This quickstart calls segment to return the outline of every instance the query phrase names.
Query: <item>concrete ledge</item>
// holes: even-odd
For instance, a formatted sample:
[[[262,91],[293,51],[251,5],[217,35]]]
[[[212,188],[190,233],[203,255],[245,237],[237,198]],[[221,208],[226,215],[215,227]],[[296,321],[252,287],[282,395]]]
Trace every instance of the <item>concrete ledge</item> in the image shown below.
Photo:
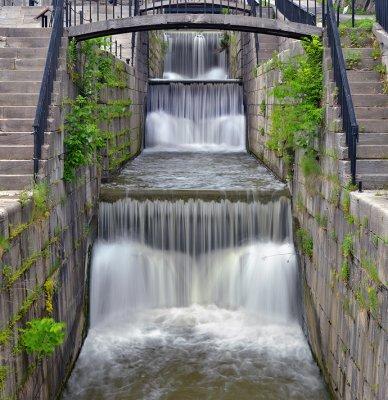
[[[235,15],[205,14],[157,14],[153,15],[138,16],[120,19],[114,19],[75,26],[68,28],[69,36],[79,40],[85,40],[91,38],[106,36],[131,32],[157,30],[184,29],[200,29],[207,30],[214,29],[258,33],[295,38],[298,39],[310,36],[322,36],[322,29],[318,27],[295,23],[264,18]]]

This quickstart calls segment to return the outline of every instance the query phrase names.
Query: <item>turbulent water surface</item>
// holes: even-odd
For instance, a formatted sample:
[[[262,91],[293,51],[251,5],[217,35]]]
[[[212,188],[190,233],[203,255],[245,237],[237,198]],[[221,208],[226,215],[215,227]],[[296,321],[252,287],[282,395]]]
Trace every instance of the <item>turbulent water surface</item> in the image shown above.
[[[289,199],[284,196],[286,186],[244,151],[246,134],[242,90],[237,83],[165,83],[151,86],[148,99],[145,142],[146,152],[127,165],[115,181],[104,185],[103,196],[107,200],[99,205],[99,238],[94,247],[91,271],[90,298],[90,330],[64,394],[64,400],[302,400],[327,399],[326,390],[302,330],[299,279],[292,235],[292,220]],[[167,33],[169,45],[165,63],[165,77],[208,78],[216,73],[225,78],[227,69],[224,56],[220,50],[220,33],[190,33]]]

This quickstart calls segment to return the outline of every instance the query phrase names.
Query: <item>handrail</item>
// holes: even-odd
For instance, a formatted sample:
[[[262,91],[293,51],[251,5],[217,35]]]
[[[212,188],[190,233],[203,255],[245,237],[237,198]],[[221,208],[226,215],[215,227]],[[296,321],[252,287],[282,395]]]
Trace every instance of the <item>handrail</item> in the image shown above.
[[[307,2],[307,7],[305,8],[302,6],[300,0],[298,5],[292,0],[275,0],[276,9],[282,13],[284,17],[293,22],[306,24],[311,25],[316,25],[317,19],[316,20],[318,6],[316,0],[314,4],[312,0],[313,5]],[[314,14],[312,11],[315,11]],[[311,12],[310,10],[311,5]]]
[[[39,171],[39,162],[41,158],[42,146],[44,143],[44,137],[47,126],[47,121],[50,107],[55,75],[57,68],[62,36],[63,34],[63,20],[64,0],[53,0],[53,11],[54,15],[53,20],[53,25],[44,70],[38,101],[33,127],[34,133],[34,179],[37,179]]]
[[[346,66],[340,41],[340,37],[333,5],[332,0],[327,0],[327,7],[326,20],[327,32],[334,72],[334,78],[338,91],[338,101],[340,105],[343,125],[346,137],[346,144],[348,147],[348,156],[350,160],[351,168],[351,173],[352,183],[356,184],[356,170],[357,148],[359,129],[356,118],[349,84],[346,70]]]
[[[388,4],[387,0],[375,0],[376,16],[377,22],[383,27],[386,32],[388,32]]]

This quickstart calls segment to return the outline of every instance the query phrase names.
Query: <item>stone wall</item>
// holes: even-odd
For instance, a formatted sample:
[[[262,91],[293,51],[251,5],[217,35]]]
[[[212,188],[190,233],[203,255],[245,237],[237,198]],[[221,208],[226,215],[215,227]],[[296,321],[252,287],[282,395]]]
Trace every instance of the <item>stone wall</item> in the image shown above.
[[[150,78],[163,78],[164,62],[164,57],[166,53],[168,44],[164,39],[164,33],[161,31],[151,31],[148,33],[149,39],[149,74]]]
[[[121,89],[106,89],[101,96],[102,102],[109,103],[118,99],[132,99],[131,116],[110,121],[106,127],[112,134],[103,155],[103,166],[94,165],[77,170],[77,179],[72,183],[63,182],[64,134],[63,128],[66,109],[63,105],[63,99],[74,98],[76,91],[67,74],[64,59],[58,74],[51,109],[49,129],[46,133],[40,170],[41,184],[33,188],[32,192],[22,192],[15,201],[14,194],[0,198],[0,390],[0,400],[21,399],[52,400],[58,394],[77,357],[87,331],[88,270],[92,245],[96,236],[97,222],[96,218],[102,169],[105,176],[117,170],[123,162],[137,154],[141,149],[144,120],[143,113],[148,76],[147,55],[147,34],[137,34],[139,41],[133,66],[124,65],[129,87]],[[35,355],[28,355],[20,344],[20,331],[30,320],[49,316],[66,324],[66,333],[64,342],[51,356],[41,359]],[[52,284],[55,288],[52,293],[49,288]]]
[[[348,174],[343,171],[347,164],[340,147],[341,135],[338,131],[338,108],[335,99],[330,59],[326,49],[324,58],[326,127],[316,145],[319,150],[321,171],[318,177],[312,179],[304,176],[299,165],[301,154],[297,151],[293,175],[289,181],[289,186],[292,193],[298,251],[303,279],[306,328],[312,350],[335,399],[388,399],[388,299],[387,292],[388,264],[388,194],[384,192],[353,192],[347,181]],[[252,52],[252,42],[247,36],[243,42],[243,79],[248,112],[249,150],[265,163],[282,179],[287,179],[287,172],[283,160],[265,146],[269,137],[273,99],[271,89],[280,78],[279,72],[265,65],[256,68]],[[283,58],[301,52],[300,45],[295,41],[280,42],[279,50],[287,48],[279,57]]]

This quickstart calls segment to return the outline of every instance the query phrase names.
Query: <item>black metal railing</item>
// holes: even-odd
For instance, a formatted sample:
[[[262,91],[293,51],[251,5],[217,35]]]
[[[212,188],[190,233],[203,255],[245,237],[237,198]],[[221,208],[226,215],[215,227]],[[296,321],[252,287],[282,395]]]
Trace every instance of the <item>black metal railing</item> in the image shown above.
[[[308,0],[302,3],[301,0],[298,0],[295,2],[291,0],[275,0],[275,5],[277,10],[289,21],[311,25],[316,25],[318,12],[324,10],[324,3],[319,2],[317,5],[317,0]],[[321,15],[325,14],[321,12]]]
[[[375,0],[376,14],[376,19],[379,24],[384,28],[384,30],[388,32],[388,0]]]
[[[53,25],[48,50],[40,91],[35,118],[33,126],[34,134],[34,177],[36,180],[39,172],[39,162],[41,158],[42,148],[49,115],[49,111],[53,89],[56,71],[57,70],[63,32],[63,22],[64,0],[53,0]]]
[[[326,19],[327,33],[334,73],[334,78],[338,91],[338,102],[340,106],[344,132],[346,137],[346,144],[348,147],[348,155],[350,162],[350,168],[352,183],[356,185],[356,170],[357,148],[359,129],[356,118],[349,84],[346,70],[346,66],[341,45],[339,32],[335,13],[332,0],[327,0],[327,8]]]
[[[65,0],[64,26],[68,27],[76,25],[104,20],[127,18],[140,15],[181,13],[216,14],[234,14],[259,16],[263,18],[275,18],[273,6],[269,0],[206,0],[202,1],[194,0],[104,0],[103,2],[92,0]]]

